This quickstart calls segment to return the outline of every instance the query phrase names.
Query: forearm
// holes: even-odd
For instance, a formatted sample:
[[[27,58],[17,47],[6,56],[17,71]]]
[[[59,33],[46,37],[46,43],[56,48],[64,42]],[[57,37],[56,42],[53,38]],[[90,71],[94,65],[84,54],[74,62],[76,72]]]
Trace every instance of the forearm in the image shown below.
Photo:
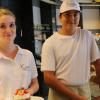
[[[56,78],[51,74],[46,75],[46,77],[43,78],[45,79],[45,82],[49,87],[53,88],[55,91],[57,91],[58,93],[66,96],[66,98],[72,99],[71,100],[83,100],[83,99],[80,99],[82,97],[72,91],[72,90],[69,89],[66,85],[64,85],[61,81]],[[85,98],[84,100],[86,100]],[[49,77],[49,76],[51,76]],[[45,75],[44,76],[45,76]]]
[[[100,59],[96,60],[94,63],[93,61],[93,65],[95,66],[96,71],[97,81],[99,85],[100,88]]]
[[[55,81],[53,81],[53,84],[48,84],[48,86],[49,86],[54,89],[55,91],[57,91],[58,93],[66,96],[66,98],[69,98],[69,99],[74,100],[75,99],[75,100],[78,100],[77,98],[80,98],[81,97],[75,93],[62,83],[58,80],[57,84]],[[76,99],[75,99],[76,98]]]
[[[29,88],[27,89],[31,95],[33,95],[39,90],[39,86],[37,78],[36,78],[32,80]]]

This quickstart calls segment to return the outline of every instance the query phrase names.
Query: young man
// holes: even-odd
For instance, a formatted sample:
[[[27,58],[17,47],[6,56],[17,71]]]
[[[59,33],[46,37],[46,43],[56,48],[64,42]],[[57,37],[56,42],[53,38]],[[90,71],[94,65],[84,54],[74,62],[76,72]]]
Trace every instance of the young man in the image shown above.
[[[62,25],[61,29],[57,32],[56,32],[49,38],[46,41],[43,45],[42,52],[42,58],[41,69],[44,73],[44,79],[46,84],[50,87],[49,92],[48,100],[91,100],[91,95],[89,86],[90,72],[90,65],[93,64],[95,65],[97,72],[98,79],[100,85],[100,53],[96,43],[93,35],[88,31],[77,27],[79,23],[80,17],[80,9],[79,5],[76,0],[64,0],[60,8],[60,13],[59,18]]]

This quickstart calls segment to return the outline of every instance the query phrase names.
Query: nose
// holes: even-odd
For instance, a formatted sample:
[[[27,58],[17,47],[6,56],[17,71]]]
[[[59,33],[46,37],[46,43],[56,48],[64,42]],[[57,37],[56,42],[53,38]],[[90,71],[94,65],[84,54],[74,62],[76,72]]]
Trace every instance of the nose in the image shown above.
[[[75,17],[72,13],[69,18],[70,22],[73,23],[75,22]]]
[[[10,32],[11,30],[11,28],[10,27],[6,27],[5,31],[6,29],[6,32]]]
[[[11,32],[11,28],[10,27],[6,27],[5,31],[7,35],[8,33],[10,36]]]

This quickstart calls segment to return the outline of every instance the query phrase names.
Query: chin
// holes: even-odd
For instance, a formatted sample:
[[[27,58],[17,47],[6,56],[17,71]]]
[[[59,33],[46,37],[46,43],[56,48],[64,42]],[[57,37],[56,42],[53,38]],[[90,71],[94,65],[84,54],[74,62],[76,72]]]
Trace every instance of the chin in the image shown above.
[[[75,30],[77,28],[75,27],[70,27],[69,29],[71,30]]]

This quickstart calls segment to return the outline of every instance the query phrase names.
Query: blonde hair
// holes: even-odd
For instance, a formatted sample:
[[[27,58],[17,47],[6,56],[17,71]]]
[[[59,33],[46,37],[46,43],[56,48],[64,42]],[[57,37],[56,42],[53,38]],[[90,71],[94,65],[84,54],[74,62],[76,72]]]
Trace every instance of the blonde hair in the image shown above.
[[[9,9],[5,8],[0,8],[0,16],[4,15],[8,15],[13,16],[16,20],[16,18],[13,12],[12,13]]]

